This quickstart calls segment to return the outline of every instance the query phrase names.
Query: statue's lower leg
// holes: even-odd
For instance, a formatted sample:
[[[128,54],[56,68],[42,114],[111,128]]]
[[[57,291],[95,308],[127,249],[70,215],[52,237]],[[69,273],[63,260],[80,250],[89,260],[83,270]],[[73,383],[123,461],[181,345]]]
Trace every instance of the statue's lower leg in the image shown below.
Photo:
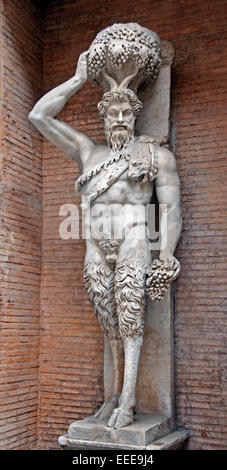
[[[124,353],[122,341],[120,338],[110,338],[110,345],[112,354],[113,364],[113,375],[114,373],[113,381],[113,385],[111,397],[103,403],[102,407],[95,413],[94,418],[95,420],[107,422],[112,414],[114,409],[118,406],[119,398],[121,393],[123,378],[123,361]]]
[[[143,336],[138,336],[136,337],[128,337],[124,339],[125,361],[124,381],[121,396],[119,402],[119,407],[114,410],[112,414],[108,423],[108,426],[113,427],[117,429],[127,426],[133,423],[133,415],[135,407],[136,401],[135,393],[136,391],[136,387],[138,368],[140,353],[143,342]]]

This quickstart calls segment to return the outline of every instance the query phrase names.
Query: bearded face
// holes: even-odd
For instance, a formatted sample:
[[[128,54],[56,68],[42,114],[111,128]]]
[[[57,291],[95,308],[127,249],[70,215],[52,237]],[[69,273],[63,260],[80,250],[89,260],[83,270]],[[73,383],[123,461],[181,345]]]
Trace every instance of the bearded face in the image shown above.
[[[132,140],[134,136],[135,118],[132,107],[128,101],[122,102],[115,102],[110,104],[106,113],[105,120],[104,118],[105,132],[106,136],[108,145],[115,150],[120,150]]]

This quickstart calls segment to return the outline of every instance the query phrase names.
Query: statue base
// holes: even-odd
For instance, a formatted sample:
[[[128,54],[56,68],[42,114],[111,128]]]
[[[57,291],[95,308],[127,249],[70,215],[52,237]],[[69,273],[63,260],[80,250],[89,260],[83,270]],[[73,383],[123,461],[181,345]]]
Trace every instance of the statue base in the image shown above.
[[[189,435],[188,431],[173,431],[173,419],[160,415],[156,415],[138,414],[134,416],[135,422],[131,425],[118,430],[108,427],[102,423],[91,423],[87,421],[76,421],[69,426],[68,434],[59,437],[59,443],[62,448],[66,450],[126,450],[150,450],[173,449],[180,449]]]

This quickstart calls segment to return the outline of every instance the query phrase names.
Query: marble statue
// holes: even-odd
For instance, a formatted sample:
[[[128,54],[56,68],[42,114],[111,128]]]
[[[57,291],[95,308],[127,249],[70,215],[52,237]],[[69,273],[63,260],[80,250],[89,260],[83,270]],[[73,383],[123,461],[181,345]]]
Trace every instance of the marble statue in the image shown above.
[[[95,230],[86,241],[86,251],[84,277],[87,292],[101,327],[109,341],[114,365],[114,383],[111,397],[92,417],[86,418],[89,422],[101,421],[111,428],[120,429],[132,424],[136,406],[136,398],[135,394],[140,353],[143,344],[144,314],[148,294],[154,302],[162,299],[171,282],[177,277],[180,271],[179,261],[174,257],[174,252],[181,230],[181,221],[179,179],[173,154],[167,149],[158,145],[152,137],[147,135],[135,136],[135,121],[143,105],[137,96],[138,86],[151,86],[158,76],[161,65],[160,40],[157,34],[134,23],[116,24],[100,32],[96,37],[88,51],[80,55],[74,76],[42,97],[34,107],[29,116],[30,121],[46,138],[77,161],[81,174],[76,184],[83,196],[84,212],[90,208],[95,216],[85,223],[97,224],[105,219],[107,211],[111,216],[110,226],[96,237]],[[103,122],[107,143],[102,145],[94,142],[87,136],[55,118],[67,102],[84,84],[88,77],[103,87],[104,93],[101,101],[98,105],[99,116]],[[163,237],[164,225],[160,220],[161,247],[159,257],[152,262],[149,246],[149,238],[146,207],[150,202],[155,187],[159,204],[165,206],[167,217],[167,236]],[[143,230],[144,236],[135,237],[135,226]],[[132,217],[130,209],[136,209],[136,224]]]

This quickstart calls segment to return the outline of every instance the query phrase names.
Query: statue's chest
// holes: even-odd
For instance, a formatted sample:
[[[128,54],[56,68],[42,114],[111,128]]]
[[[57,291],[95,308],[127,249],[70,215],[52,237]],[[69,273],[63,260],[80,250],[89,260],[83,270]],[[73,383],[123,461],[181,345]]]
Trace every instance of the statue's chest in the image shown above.
[[[133,148],[123,150],[118,154],[114,153],[109,160],[101,162],[95,167],[82,175],[77,182],[77,189],[82,189],[83,194],[87,199],[87,203],[97,201],[105,203],[122,203],[120,204],[130,203],[135,204],[140,203],[144,204],[149,202],[152,192],[153,187],[152,182],[156,175],[157,171],[154,148],[149,142],[140,139],[139,143],[135,144]]]
[[[114,204],[142,204],[149,203],[153,192],[153,182],[142,183],[136,182],[131,181],[128,177],[128,168],[119,178],[119,179],[110,186],[106,191],[99,195],[96,201],[97,203]]]

